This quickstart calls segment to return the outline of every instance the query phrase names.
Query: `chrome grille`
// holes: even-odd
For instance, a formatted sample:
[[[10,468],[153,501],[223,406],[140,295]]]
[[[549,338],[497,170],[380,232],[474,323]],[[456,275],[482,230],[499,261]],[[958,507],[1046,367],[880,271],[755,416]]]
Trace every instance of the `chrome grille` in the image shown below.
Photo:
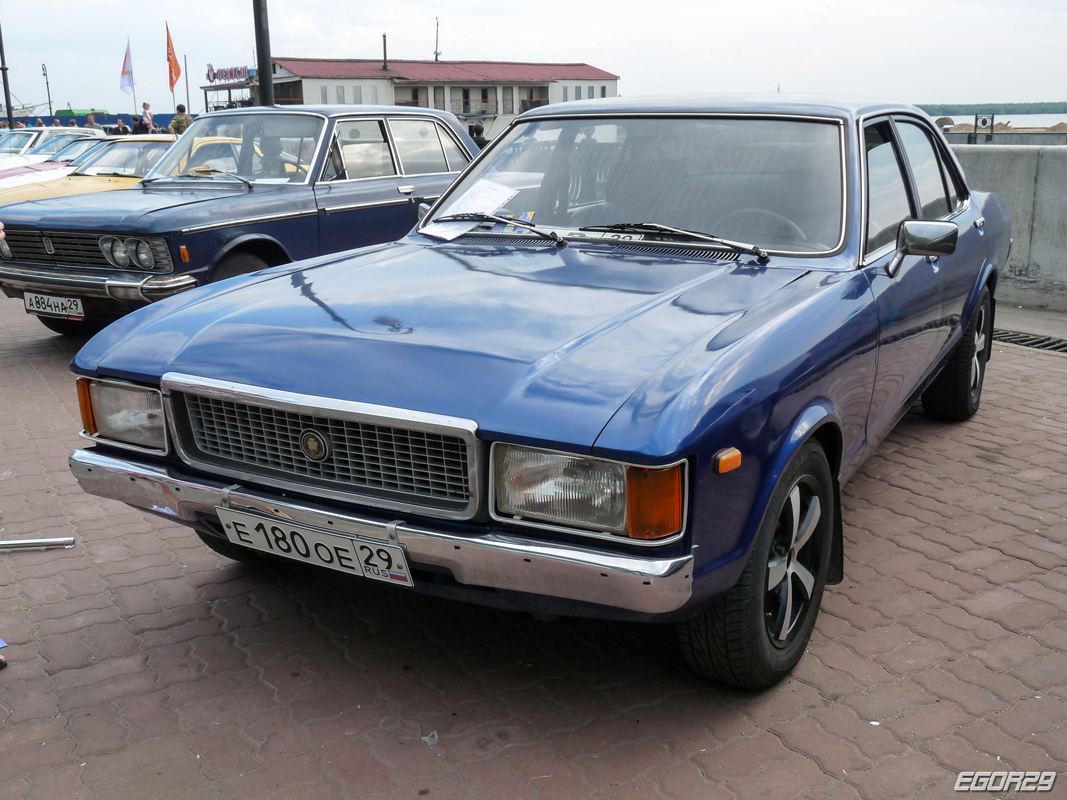
[[[286,476],[293,479],[326,484],[352,492],[388,493],[425,505],[465,504],[470,500],[467,445],[460,437],[411,429],[301,413],[186,393],[181,393],[188,420],[186,450],[191,443],[203,458],[254,473]],[[310,428],[329,438],[332,451],[323,462],[310,461],[300,449],[300,434]]]
[[[5,229],[5,237],[12,251],[12,261],[30,264],[50,266],[71,266],[114,271],[120,269],[109,264],[99,247],[99,239],[106,234],[63,231]],[[165,240],[160,238],[147,239],[151,247],[156,265],[151,271],[132,264],[124,270],[134,272],[148,272],[159,273],[172,271],[172,262]],[[44,243],[46,237],[52,242],[54,254],[47,253]]]

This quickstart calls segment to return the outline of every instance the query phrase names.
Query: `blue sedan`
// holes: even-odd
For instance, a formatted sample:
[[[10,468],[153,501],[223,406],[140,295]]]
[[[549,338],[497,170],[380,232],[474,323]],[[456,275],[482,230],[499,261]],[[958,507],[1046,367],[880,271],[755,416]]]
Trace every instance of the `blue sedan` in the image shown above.
[[[61,334],[83,334],[134,309],[197,286],[283,263],[397,239],[412,229],[420,203],[435,200],[479,150],[453,115],[426,109],[369,106],[283,107],[228,110],[200,116],[136,188],[88,196],[64,197],[6,205],[0,212],[8,243],[0,248],[0,290],[18,299],[50,329]],[[143,175],[132,162],[115,175]]]
[[[676,624],[681,648],[693,669],[717,681],[762,688],[782,679],[800,659],[813,630],[825,585],[843,579],[841,487],[917,399],[937,419],[963,421],[978,412],[991,342],[995,288],[1010,246],[1009,219],[998,196],[971,190],[944,139],[923,112],[907,105],[774,95],[576,102],[539,108],[519,117],[426,213],[414,231],[397,242],[281,266],[194,290],[131,314],[91,340],[74,360],[87,447],[71,454],[71,468],[84,489],[188,525],[214,550],[237,560],[285,559],[431,594],[516,609]]]

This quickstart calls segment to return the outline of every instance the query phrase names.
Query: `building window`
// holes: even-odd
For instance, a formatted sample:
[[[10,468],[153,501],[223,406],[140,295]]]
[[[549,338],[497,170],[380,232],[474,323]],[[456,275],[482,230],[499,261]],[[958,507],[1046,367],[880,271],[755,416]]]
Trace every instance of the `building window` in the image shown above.
[[[438,110],[445,110],[445,94],[443,86],[434,86],[434,108]]]
[[[594,86],[591,85],[587,87],[587,98],[589,99],[593,99],[594,97]]]
[[[362,104],[362,87],[357,85],[352,87],[353,90],[352,95],[352,102],[355,104]]]
[[[600,89],[600,97],[602,98],[606,98],[607,96],[606,91],[607,87],[605,86],[601,86]]]
[[[328,87],[324,85],[320,87],[320,101],[323,105],[328,103]]]
[[[338,85],[336,88],[336,100],[338,104],[345,104],[345,87],[342,85]]]
[[[371,90],[371,103],[375,105],[379,104],[378,89],[378,85],[372,85]]]
[[[568,88],[565,84],[562,88],[562,101],[567,103],[568,99]]]

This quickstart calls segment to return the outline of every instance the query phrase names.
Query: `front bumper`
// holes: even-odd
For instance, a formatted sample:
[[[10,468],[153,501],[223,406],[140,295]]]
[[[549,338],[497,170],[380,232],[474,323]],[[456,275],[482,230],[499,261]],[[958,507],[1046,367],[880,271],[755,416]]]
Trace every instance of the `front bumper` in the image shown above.
[[[143,275],[135,273],[112,273],[96,275],[71,270],[17,266],[3,262],[0,266],[0,285],[24,291],[39,291],[86,297],[109,298],[124,301],[142,301],[148,303],[191,289],[198,285],[196,278],[189,274],[169,275]]]
[[[402,546],[412,564],[436,565],[450,570],[457,583],[595,604],[645,614],[664,614],[681,608],[691,597],[693,557],[654,558],[607,553],[586,547],[539,542],[528,538],[495,532],[476,536],[456,535],[397,520],[388,522],[347,514],[225,483],[185,477],[174,470],[107,455],[95,450],[77,449],[70,456],[70,468],[84,491],[115,500],[192,525],[198,514],[216,516],[216,507],[228,507],[316,528],[327,533],[346,533],[388,541]]]

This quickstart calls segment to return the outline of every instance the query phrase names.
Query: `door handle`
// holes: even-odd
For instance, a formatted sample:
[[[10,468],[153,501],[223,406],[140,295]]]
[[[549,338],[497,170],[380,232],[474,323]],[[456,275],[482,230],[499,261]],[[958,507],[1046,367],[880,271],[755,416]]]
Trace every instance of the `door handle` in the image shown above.
[[[412,194],[415,188],[413,185],[401,185],[397,186],[397,190],[402,194],[408,195]]]

